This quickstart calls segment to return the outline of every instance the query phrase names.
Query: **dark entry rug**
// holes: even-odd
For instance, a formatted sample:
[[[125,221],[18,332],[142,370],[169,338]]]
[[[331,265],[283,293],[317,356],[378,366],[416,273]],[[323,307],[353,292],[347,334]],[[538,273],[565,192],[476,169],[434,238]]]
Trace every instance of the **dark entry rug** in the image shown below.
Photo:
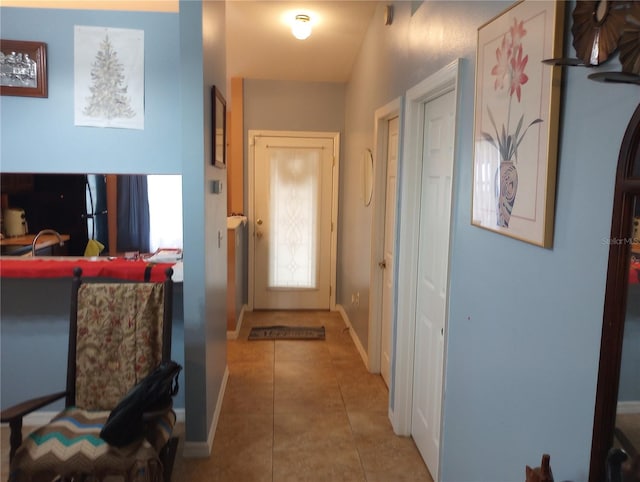
[[[270,340],[277,339],[281,340],[285,339],[294,340],[325,340],[325,330],[324,326],[320,327],[312,327],[286,326],[279,325],[275,326],[260,326],[252,328],[249,335],[248,340]]]

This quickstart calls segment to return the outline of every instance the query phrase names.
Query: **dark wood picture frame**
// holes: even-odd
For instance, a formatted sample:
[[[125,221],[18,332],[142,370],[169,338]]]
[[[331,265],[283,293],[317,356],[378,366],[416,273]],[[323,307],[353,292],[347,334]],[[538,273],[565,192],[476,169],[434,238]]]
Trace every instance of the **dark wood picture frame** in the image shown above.
[[[0,95],[48,98],[47,79],[46,50],[46,43],[33,41],[21,41],[0,39],[0,85]]]
[[[222,168],[226,168],[227,144],[227,133],[226,110],[226,101],[221,92],[213,85],[211,94],[212,98],[212,163],[215,167]]]

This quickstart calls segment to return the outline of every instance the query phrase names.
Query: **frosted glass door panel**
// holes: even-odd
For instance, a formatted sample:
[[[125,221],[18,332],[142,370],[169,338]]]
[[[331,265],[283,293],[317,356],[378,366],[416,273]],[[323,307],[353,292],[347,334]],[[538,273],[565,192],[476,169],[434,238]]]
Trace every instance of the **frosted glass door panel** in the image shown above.
[[[331,232],[333,139],[320,138],[270,137],[258,137],[255,142],[254,189],[254,278],[253,287],[254,309],[328,309],[330,301],[331,253]]]
[[[318,194],[320,185],[320,161],[321,151],[314,149],[295,149],[274,147],[269,149],[271,197],[270,199],[272,226],[269,240],[269,288],[317,288],[318,245],[317,241],[319,214]]]

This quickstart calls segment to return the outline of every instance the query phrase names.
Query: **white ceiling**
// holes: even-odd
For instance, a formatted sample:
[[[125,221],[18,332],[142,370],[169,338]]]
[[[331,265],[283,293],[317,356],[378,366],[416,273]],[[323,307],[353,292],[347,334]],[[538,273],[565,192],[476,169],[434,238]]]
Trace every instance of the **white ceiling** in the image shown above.
[[[259,0],[228,0],[226,5],[227,59],[227,76],[258,79],[340,82],[349,80],[353,64],[376,8],[378,1],[317,0],[285,1]],[[297,13],[307,13],[312,17],[313,31],[310,37],[303,41],[294,38],[286,22],[287,14],[290,18]]]

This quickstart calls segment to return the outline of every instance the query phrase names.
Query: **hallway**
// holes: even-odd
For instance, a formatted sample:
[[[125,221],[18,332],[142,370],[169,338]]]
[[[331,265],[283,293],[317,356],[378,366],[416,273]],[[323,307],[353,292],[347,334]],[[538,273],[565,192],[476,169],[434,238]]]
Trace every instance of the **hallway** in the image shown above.
[[[211,456],[207,459],[191,459],[177,458],[173,473],[175,481],[226,481],[230,482],[271,481],[343,481],[347,482],[432,481],[430,476],[411,438],[399,437],[393,434],[387,412],[388,391],[380,376],[368,373],[339,314],[326,312],[247,312],[238,340],[228,342],[229,377]],[[316,326],[325,325],[327,341],[246,341],[251,326],[277,324]]]

